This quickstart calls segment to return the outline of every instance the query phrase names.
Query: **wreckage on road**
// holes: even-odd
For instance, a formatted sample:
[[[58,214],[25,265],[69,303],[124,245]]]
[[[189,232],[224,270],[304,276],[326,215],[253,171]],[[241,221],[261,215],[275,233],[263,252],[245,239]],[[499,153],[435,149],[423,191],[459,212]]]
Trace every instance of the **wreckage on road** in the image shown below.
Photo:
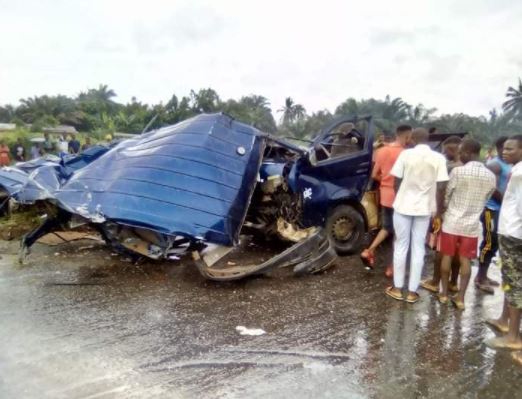
[[[248,275],[265,273],[275,268],[293,266],[296,273],[318,272],[334,264],[337,255],[356,251],[362,243],[368,226],[365,208],[360,204],[370,176],[373,138],[372,118],[340,119],[325,129],[306,147],[298,146],[239,122],[224,114],[203,114],[174,125],[166,127],[119,142],[111,147],[95,147],[74,158],[32,161],[0,170],[0,184],[15,201],[27,204],[43,201],[55,207],[41,226],[22,239],[22,253],[30,248],[40,237],[53,231],[86,223],[98,230],[106,242],[120,252],[157,259],[177,259],[182,253],[191,252],[200,272],[209,279],[220,280],[238,279]],[[288,248],[263,264],[223,267],[219,264],[240,242],[244,234],[274,237],[294,243]]]

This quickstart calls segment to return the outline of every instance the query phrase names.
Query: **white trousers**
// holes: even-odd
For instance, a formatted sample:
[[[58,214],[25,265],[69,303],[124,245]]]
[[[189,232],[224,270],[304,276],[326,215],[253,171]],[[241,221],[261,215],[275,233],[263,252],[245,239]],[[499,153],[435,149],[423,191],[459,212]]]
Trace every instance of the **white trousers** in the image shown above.
[[[394,253],[393,257],[394,275],[394,286],[398,288],[402,289],[404,285],[407,256],[411,245],[411,254],[410,269],[408,289],[411,292],[416,292],[419,286],[424,264],[425,248],[425,240],[430,221],[430,216],[409,216],[401,214],[395,211],[393,215],[393,223],[395,232]]]

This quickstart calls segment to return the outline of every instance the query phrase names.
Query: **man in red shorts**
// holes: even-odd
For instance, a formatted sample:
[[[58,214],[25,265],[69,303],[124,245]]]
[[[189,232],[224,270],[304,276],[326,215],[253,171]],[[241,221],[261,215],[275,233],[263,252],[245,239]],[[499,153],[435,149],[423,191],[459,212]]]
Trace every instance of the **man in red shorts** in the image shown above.
[[[493,173],[486,168],[484,164],[479,161],[481,147],[480,143],[472,139],[464,139],[459,147],[460,159],[464,166],[454,168],[450,175],[445,197],[445,210],[443,217],[442,230],[439,243],[439,250],[443,256],[441,264],[441,275],[442,289],[439,295],[439,302],[448,303],[448,283],[451,265],[453,257],[459,256],[460,264],[460,278],[459,291],[452,301],[459,310],[464,310],[464,298],[471,274],[471,259],[477,258],[477,246],[480,227],[480,217],[486,203],[496,188],[496,179]]]
[[[455,136],[449,136],[442,144],[442,154],[445,155],[448,174],[456,167],[463,165],[459,159],[459,147],[462,141],[461,137]],[[440,252],[436,251],[435,253],[432,278],[421,281],[421,287],[433,293],[438,293],[440,287],[441,273],[440,269],[441,265],[442,256]],[[458,291],[457,284],[459,269],[460,268],[458,258],[455,258],[452,263],[449,289],[452,293]],[[433,222],[433,233],[438,236],[440,233],[441,221],[437,217]]]

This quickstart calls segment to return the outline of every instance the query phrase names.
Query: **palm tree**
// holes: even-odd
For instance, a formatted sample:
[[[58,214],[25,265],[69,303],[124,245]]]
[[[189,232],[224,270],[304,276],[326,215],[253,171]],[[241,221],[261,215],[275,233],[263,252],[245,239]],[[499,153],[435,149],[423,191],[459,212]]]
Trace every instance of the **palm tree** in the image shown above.
[[[358,101],[353,98],[349,98],[346,100],[337,107],[335,111],[335,115],[348,115],[356,117],[361,114],[361,112]]]
[[[388,94],[385,98],[381,118],[396,123],[397,123],[405,119],[408,115],[408,111],[409,105],[403,101],[401,97],[394,98],[392,101]]]
[[[514,118],[518,118],[522,117],[522,81],[519,77],[518,87],[516,88],[510,86],[507,91],[506,95],[509,99],[502,104],[503,110],[508,113]]]
[[[97,89],[90,89],[89,88],[88,93],[92,98],[96,99],[101,102],[112,102],[112,98],[116,96],[116,92],[115,94],[114,90],[108,88],[108,85],[103,85],[101,83]]]
[[[0,106],[0,122],[10,122],[15,118],[16,114],[15,115],[16,110],[14,106],[8,104],[4,106]]]
[[[193,111],[196,113],[208,113],[215,112],[219,109],[221,101],[216,91],[210,88],[205,89],[201,89],[197,92],[191,90],[190,94]]]
[[[100,84],[97,89],[90,89],[86,92],[81,92],[78,97],[79,102],[85,105],[89,108],[93,108],[99,112],[108,112],[114,110],[115,103],[111,98],[116,97],[116,93],[106,85]]]
[[[291,97],[287,97],[285,100],[285,104],[283,108],[279,109],[277,112],[283,112],[281,119],[282,124],[289,124],[302,119],[306,116],[306,111],[304,107],[300,104],[295,104]]]
[[[408,111],[408,119],[409,123],[415,126],[422,126],[428,124],[431,120],[433,114],[438,110],[435,108],[426,108],[423,104],[419,104],[415,106],[409,106]]]

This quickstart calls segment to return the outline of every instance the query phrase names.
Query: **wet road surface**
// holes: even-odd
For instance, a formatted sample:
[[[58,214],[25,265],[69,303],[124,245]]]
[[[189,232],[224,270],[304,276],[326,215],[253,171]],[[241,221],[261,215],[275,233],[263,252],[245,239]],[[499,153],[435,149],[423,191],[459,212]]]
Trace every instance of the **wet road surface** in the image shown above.
[[[335,268],[321,275],[297,278],[285,273],[233,283],[214,283],[203,280],[192,265],[172,263],[132,265],[103,247],[85,241],[55,247],[35,246],[27,266],[20,267],[16,261],[17,243],[0,242],[0,398],[268,398],[522,398],[522,369],[512,363],[508,352],[494,352],[483,345],[483,340],[495,334],[484,325],[483,319],[499,314],[502,297],[498,290],[494,296],[483,296],[470,287],[464,313],[440,304],[424,290],[421,301],[413,306],[384,297],[383,290],[389,284],[381,272],[365,272],[357,258],[343,258]],[[259,336],[241,336],[236,330],[237,326],[264,329],[266,334]],[[498,280],[498,269],[492,273]]]

